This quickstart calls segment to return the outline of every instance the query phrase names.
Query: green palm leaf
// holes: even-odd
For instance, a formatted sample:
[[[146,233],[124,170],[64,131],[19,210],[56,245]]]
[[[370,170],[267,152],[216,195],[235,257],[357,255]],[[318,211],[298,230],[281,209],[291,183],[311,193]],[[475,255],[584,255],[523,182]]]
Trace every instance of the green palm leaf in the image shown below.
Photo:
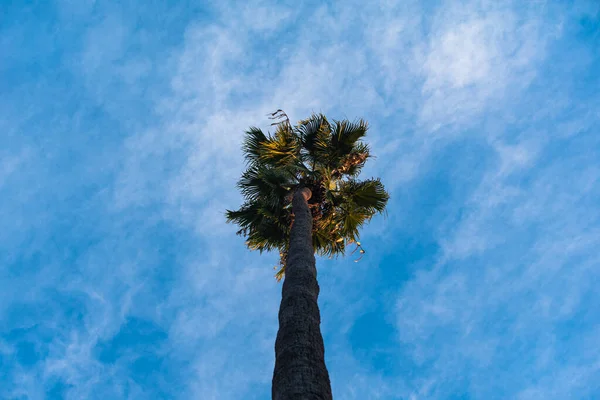
[[[247,162],[253,164],[259,162],[263,149],[264,143],[268,141],[267,136],[259,128],[255,127],[250,127],[246,133],[245,138],[243,142],[242,149]]]
[[[372,213],[372,214],[384,212],[386,206],[389,199],[389,195],[385,190],[384,186],[379,179],[371,179],[363,181],[357,181],[353,179],[343,182],[340,186],[340,192],[347,201]]]
[[[363,119],[352,122],[346,120],[329,122],[323,114],[314,114],[292,127],[287,119],[277,125],[274,134],[267,134],[252,126],[246,133],[242,147],[248,166],[238,183],[238,187],[246,200],[240,209],[226,212],[227,221],[240,227],[237,233],[245,237],[249,248],[261,251],[279,250],[281,261],[276,277],[281,278],[284,273],[290,230],[293,220],[290,204],[290,196],[297,188],[306,187],[313,193],[309,203],[313,218],[313,246],[316,254],[332,257],[344,254],[347,243],[358,242],[360,228],[376,214],[384,212],[389,196],[379,179],[358,180],[358,175],[370,156],[369,146],[362,141],[368,129],[367,123]]]

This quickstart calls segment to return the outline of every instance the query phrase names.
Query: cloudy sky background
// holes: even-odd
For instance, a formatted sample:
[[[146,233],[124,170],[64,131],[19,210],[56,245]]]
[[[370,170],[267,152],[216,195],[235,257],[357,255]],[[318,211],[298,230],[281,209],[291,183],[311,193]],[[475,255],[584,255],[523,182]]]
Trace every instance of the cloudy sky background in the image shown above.
[[[224,209],[240,205],[235,183],[243,167],[240,143],[244,129],[253,124],[268,129],[266,114],[282,107],[295,122],[316,111],[337,119],[363,117],[370,122],[369,140],[376,155],[364,175],[381,177],[392,194],[387,218],[377,217],[363,232],[364,259],[318,260],[326,359],[337,399],[600,399],[600,113],[600,6],[597,1],[391,1],[266,2],[132,1],[110,2],[63,0],[54,2],[3,1],[0,5],[0,316],[0,399],[269,399],[281,286],[273,278],[277,256],[250,253],[223,218]]]

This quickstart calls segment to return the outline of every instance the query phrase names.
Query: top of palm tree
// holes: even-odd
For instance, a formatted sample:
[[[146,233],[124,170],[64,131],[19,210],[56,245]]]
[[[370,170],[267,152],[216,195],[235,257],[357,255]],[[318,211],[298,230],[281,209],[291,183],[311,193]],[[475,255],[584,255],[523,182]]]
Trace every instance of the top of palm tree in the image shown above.
[[[352,122],[345,120],[330,122],[323,114],[314,114],[292,126],[286,114],[280,110],[270,115],[272,119],[277,119],[275,133],[266,135],[260,128],[252,127],[247,130],[243,146],[247,167],[237,185],[246,200],[239,210],[225,212],[228,222],[237,223],[240,228],[237,233],[247,238],[246,244],[250,249],[262,251],[279,250],[281,258],[281,267],[276,275],[279,280],[284,274],[290,230],[293,219],[291,207],[291,197],[296,189],[309,188],[312,193],[309,203],[313,219],[313,244],[316,254],[330,256],[344,254],[347,245],[353,243],[364,253],[359,241],[359,228],[376,214],[384,212],[389,196],[379,179],[358,180],[358,176],[370,155],[369,146],[362,141],[368,130],[368,124],[362,119]]]

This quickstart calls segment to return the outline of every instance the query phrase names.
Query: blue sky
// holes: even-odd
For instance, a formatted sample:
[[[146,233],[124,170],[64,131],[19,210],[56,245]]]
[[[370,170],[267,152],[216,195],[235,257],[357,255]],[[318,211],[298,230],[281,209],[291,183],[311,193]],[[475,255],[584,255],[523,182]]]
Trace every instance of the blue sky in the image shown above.
[[[277,255],[249,253],[222,214],[241,202],[234,185],[243,167],[240,143],[244,129],[253,124],[268,129],[266,114],[282,107],[295,122],[314,111],[338,118],[365,117],[370,123],[369,140],[376,155],[364,175],[380,176],[392,194],[387,218],[377,217],[362,233],[367,254],[359,264],[349,258],[318,261],[326,358],[336,399],[578,399],[600,399],[600,260],[597,250],[600,236],[600,6],[597,1],[461,1],[297,2],[92,1],[23,2],[2,0],[0,18],[0,292],[0,399],[268,399],[281,286],[273,278]]]

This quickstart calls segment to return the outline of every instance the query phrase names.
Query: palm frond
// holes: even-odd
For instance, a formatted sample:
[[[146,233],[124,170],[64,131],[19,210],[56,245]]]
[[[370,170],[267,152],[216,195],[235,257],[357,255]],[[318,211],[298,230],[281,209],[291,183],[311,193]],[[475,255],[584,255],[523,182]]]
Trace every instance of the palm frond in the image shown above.
[[[268,141],[268,137],[257,127],[250,127],[245,133],[245,137],[242,146],[242,150],[246,159],[247,163],[255,163],[259,161],[263,151],[263,147],[264,143]]]
[[[260,223],[261,217],[259,211],[260,205],[257,203],[246,203],[238,210],[226,210],[226,219],[228,223],[233,223],[238,225],[241,229],[236,233],[239,235],[247,235],[250,229],[254,226]]]
[[[264,251],[270,251],[278,249],[285,245],[289,232],[276,222],[269,218],[262,218],[261,222],[253,227],[248,234],[246,244],[252,250],[258,250],[262,253]]]
[[[357,240],[359,237],[359,228],[363,225],[366,220],[370,218],[370,215],[366,214],[360,210],[356,208],[344,208],[341,213],[342,219],[341,228],[340,228],[343,236],[351,238],[353,240]]]
[[[334,129],[331,140],[331,147],[337,152],[340,157],[348,154],[353,150],[356,143],[366,135],[368,128],[366,121],[359,119],[358,121],[352,122],[346,120],[340,121],[335,121]]]
[[[280,265],[276,267],[277,271],[275,274],[275,278],[277,282],[280,282],[283,278],[285,275],[285,264],[280,264]]]
[[[247,245],[252,249],[263,251],[266,250],[272,250],[286,244],[286,238],[289,233],[289,221],[279,207],[270,207],[257,201],[250,203],[245,203],[238,211],[226,210],[227,223],[236,223],[240,228],[236,234],[247,237]]]
[[[266,202],[272,206],[276,206],[282,202],[285,196],[290,189],[290,177],[285,171],[266,167],[259,164],[254,164],[245,171],[238,183],[238,187],[248,202],[260,200]]]
[[[339,228],[340,224],[336,219],[330,216],[316,222],[313,232],[313,245],[317,254],[324,256],[331,257],[344,254],[345,250],[345,243],[348,238],[345,238]]]
[[[326,154],[329,146],[332,128],[325,116],[321,114],[313,114],[309,119],[300,121],[297,130],[299,131],[303,147],[312,162],[319,161],[319,158]]]
[[[280,124],[277,127],[275,134],[262,143],[262,147],[260,157],[260,161],[265,164],[275,167],[282,167],[297,164],[300,159],[300,155],[301,147],[299,139],[287,125]]]
[[[389,199],[389,195],[386,191],[384,186],[379,179],[370,179],[362,181],[352,180],[344,181],[340,186],[340,192],[346,202],[350,202],[355,206],[366,210],[373,213],[383,213]]]

